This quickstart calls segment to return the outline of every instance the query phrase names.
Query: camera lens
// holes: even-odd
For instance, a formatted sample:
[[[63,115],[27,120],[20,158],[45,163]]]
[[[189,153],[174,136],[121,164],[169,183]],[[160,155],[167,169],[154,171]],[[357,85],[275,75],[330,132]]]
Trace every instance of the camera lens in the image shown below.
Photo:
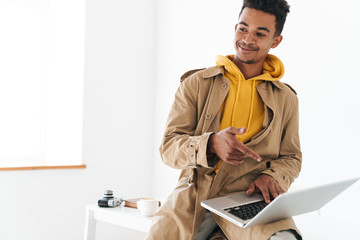
[[[105,190],[104,193],[104,197],[108,198],[112,198],[113,196],[113,191],[111,190]]]

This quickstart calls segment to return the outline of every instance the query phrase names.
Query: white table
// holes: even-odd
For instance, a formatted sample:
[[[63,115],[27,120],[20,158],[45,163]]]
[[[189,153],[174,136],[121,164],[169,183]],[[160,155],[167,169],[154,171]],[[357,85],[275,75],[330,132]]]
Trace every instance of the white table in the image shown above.
[[[96,204],[92,205],[86,205],[86,219],[84,236],[84,240],[95,240],[96,226],[96,221],[101,221],[132,229],[143,232],[148,232],[151,226],[152,217],[145,217],[141,215],[139,210],[137,209],[121,206],[113,208],[107,208],[99,207]]]
[[[359,221],[355,222],[347,222],[345,217],[332,218],[328,216],[319,216],[318,212],[313,212],[293,217],[295,222],[303,235],[304,239],[311,240],[326,239],[330,240],[347,239],[360,239],[360,231],[358,231]],[[96,221],[101,221],[113,224],[138,231],[147,233],[151,227],[152,217],[143,217],[137,209],[120,206],[115,208],[100,208],[95,204],[86,206],[86,222],[85,227],[84,240],[95,240],[96,226]]]

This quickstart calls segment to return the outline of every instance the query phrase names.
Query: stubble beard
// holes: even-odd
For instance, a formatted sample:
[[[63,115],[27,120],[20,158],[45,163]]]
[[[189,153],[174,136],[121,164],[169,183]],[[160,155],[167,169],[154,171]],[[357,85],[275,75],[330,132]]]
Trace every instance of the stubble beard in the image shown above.
[[[254,64],[255,63],[255,59],[247,60],[243,60],[239,58],[241,57],[237,57],[238,61],[245,64]]]
[[[255,63],[255,59],[246,60],[242,60],[239,56],[236,56],[236,58],[238,61],[239,62],[245,64],[254,64]]]
[[[254,51],[258,51],[260,49],[249,45],[243,44],[245,43],[239,43],[239,42],[236,44],[237,48],[241,48],[250,49]],[[245,60],[241,59],[239,55],[239,53],[236,57],[239,62],[246,64],[253,64],[255,63],[255,59]]]

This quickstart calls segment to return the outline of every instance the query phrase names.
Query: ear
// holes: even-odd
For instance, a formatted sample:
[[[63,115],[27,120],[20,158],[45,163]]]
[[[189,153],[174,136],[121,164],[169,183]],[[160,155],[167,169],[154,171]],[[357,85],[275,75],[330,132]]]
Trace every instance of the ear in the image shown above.
[[[281,35],[277,36],[276,36],[273,41],[271,48],[276,48],[281,42],[283,38],[283,36]]]
[[[235,24],[235,33],[237,29],[238,28],[238,24]]]

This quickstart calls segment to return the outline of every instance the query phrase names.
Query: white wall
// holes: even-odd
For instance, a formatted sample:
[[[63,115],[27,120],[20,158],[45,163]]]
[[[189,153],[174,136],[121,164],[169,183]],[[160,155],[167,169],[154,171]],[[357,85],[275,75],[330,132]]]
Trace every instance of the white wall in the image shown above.
[[[118,196],[127,197],[150,195],[165,197],[175,184],[179,172],[161,164],[158,148],[165,123],[181,74],[190,69],[199,68],[213,65],[216,54],[233,54],[233,33],[241,1],[229,0],[225,3],[213,0],[184,1],[164,0],[152,1],[141,0],[124,2],[113,0],[88,0],[86,8],[86,35],[84,121],[84,141],[83,156],[88,168],[80,170],[53,170],[0,172],[0,240],[61,240],[66,239],[73,240],[82,239],[86,204],[94,204],[105,189],[113,189]],[[285,27],[283,43],[273,52],[283,60],[286,68],[284,81],[296,88],[300,102],[302,144],[304,155],[304,166],[298,182],[307,185],[341,179],[357,175],[360,165],[356,150],[358,146],[360,98],[356,91],[359,87],[356,71],[359,66],[356,58],[359,54],[357,25],[360,21],[357,11],[360,5],[356,0],[343,0],[340,7],[335,1],[291,0],[292,9]],[[359,183],[329,205],[321,214],[342,217],[340,200],[349,205],[357,200],[351,194],[359,195]],[[133,232],[118,229],[107,224],[100,224],[97,239],[125,239],[124,235],[141,238]],[[351,214],[349,220],[359,225],[356,214]],[[354,209],[344,208],[351,212],[360,212],[359,206]]]

